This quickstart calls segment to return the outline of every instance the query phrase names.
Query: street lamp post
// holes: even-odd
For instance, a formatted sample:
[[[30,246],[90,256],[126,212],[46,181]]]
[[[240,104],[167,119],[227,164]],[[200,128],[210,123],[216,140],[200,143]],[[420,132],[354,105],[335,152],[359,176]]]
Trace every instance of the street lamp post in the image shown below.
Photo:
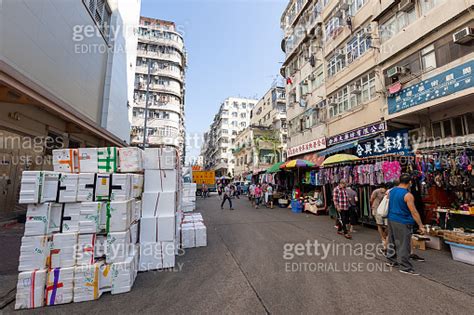
[[[145,111],[144,128],[143,145],[143,149],[147,148],[146,147],[147,141],[147,128],[148,114],[149,92],[151,77],[151,60],[149,57],[147,60],[147,66],[148,70],[147,77],[147,85],[146,89],[145,106]]]

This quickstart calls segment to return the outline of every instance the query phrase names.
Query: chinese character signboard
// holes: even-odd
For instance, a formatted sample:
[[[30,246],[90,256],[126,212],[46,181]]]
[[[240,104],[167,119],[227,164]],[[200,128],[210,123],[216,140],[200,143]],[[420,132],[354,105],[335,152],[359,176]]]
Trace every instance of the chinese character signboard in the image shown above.
[[[393,114],[421,104],[429,101],[449,95],[454,93],[474,86],[473,74],[472,71],[474,67],[474,61],[471,61],[453,68],[431,78],[404,89],[388,97],[388,110],[389,114]]]
[[[327,142],[329,146],[341,143],[346,142],[368,136],[375,135],[386,130],[386,122],[383,121],[355,129],[329,138]]]
[[[293,147],[289,148],[287,151],[287,156],[289,157],[307,153],[324,149],[326,148],[326,138],[322,137],[300,145]]]
[[[362,158],[366,157],[382,155],[389,154],[395,154],[399,155],[406,156],[411,154],[411,148],[409,140],[408,130],[404,129],[406,130],[401,130],[389,132],[386,132],[384,136],[359,143],[356,150],[357,156]]]

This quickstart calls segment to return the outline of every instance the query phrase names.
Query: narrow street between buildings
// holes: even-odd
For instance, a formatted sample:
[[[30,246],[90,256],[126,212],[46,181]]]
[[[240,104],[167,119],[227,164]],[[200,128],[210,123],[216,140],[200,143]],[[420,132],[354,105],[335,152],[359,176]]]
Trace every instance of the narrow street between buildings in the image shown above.
[[[23,313],[57,314],[63,312],[80,313],[122,314],[159,312],[163,314],[200,313],[270,313],[274,314],[291,313],[313,314],[321,312],[332,314],[358,313],[391,314],[433,313],[470,314],[474,308],[474,285],[471,266],[451,260],[449,251],[430,250],[417,252],[426,262],[414,262],[417,271],[421,273],[420,277],[402,274],[397,270],[386,267],[382,256],[372,257],[378,240],[376,231],[359,225],[352,241],[336,234],[333,220],[326,216],[315,216],[311,214],[296,214],[287,209],[253,209],[245,197],[233,200],[235,210],[230,212],[227,205],[221,210],[219,196],[213,195],[205,200],[198,198],[197,211],[203,214],[208,230],[208,247],[186,250],[186,254],[178,257],[174,271],[149,272],[139,274],[133,290],[129,293],[114,296],[106,294],[98,301],[71,304],[44,308]],[[320,243],[318,257],[314,245],[308,249],[307,241]],[[13,312],[13,303],[3,310],[7,313]]]

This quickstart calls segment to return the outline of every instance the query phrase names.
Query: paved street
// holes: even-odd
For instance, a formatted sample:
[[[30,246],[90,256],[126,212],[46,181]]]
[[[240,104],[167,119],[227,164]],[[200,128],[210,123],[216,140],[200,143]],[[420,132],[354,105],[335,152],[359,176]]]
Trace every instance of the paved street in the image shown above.
[[[178,266],[176,272],[149,272],[140,274],[131,293],[113,296],[106,294],[98,301],[43,308],[35,311],[25,311],[26,314],[41,313],[53,314],[67,312],[89,314],[112,314],[149,313],[158,311],[162,314],[195,313],[272,313],[276,314],[315,313],[382,313],[409,314],[413,313],[436,314],[442,313],[471,314],[474,309],[474,292],[473,267],[452,261],[448,251],[441,252],[432,250],[418,253],[427,259],[425,263],[415,263],[415,268],[424,275],[420,277],[400,274],[397,270],[366,271],[384,265],[380,257],[373,259],[361,257],[360,253],[351,256],[340,254],[315,257],[306,254],[288,261],[283,258],[285,243],[305,243],[310,240],[333,246],[348,243],[355,247],[378,240],[376,231],[359,226],[353,240],[347,241],[335,233],[332,220],[327,217],[292,213],[287,209],[251,209],[247,200],[234,200],[236,211],[220,210],[217,195],[207,200],[198,199],[198,211],[203,213],[208,229],[208,247],[187,250],[185,255],[177,259]],[[286,271],[286,262],[299,266],[303,263],[325,263],[320,270]],[[361,271],[344,272],[349,263],[361,263],[356,268]],[[3,310],[7,313],[13,312],[13,303]]]

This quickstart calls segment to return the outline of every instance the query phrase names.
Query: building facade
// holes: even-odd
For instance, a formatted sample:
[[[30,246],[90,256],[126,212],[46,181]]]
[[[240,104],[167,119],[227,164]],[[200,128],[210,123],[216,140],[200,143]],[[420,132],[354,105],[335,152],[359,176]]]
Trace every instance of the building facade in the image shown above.
[[[215,170],[218,176],[227,176],[234,177],[235,160],[232,152],[238,133],[250,125],[250,115],[257,102],[255,99],[234,97],[228,97],[221,105],[211,124],[204,146],[207,150],[203,152],[204,158],[204,165],[206,169],[211,169]]]
[[[0,196],[0,217],[10,217],[25,210],[16,204],[21,172],[25,170],[52,170],[51,156],[53,148],[68,147],[104,146],[108,145],[123,146],[130,142],[128,111],[127,103],[132,100],[128,82],[133,75],[136,46],[134,31],[138,24],[141,1],[137,0],[29,1],[6,0],[0,3],[0,27],[1,31],[0,48],[0,135],[1,139],[0,156],[0,188],[3,192]]]
[[[148,110],[146,140],[147,146],[173,145],[177,147],[183,160],[185,151],[184,146],[185,136],[184,121],[185,81],[186,55],[183,38],[178,31],[175,23],[141,16],[138,37],[134,100],[131,111],[132,121],[132,145],[143,145],[144,138],[146,102],[148,93]]]
[[[365,139],[395,130],[408,129],[426,137],[467,135],[472,133],[468,120],[472,115],[472,107],[466,106],[472,99],[472,84],[456,82],[463,79],[472,82],[471,65],[473,58],[473,18],[471,12],[474,1],[418,0],[322,0],[316,1],[294,0],[289,3],[282,16],[281,23],[284,34],[282,45],[286,58],[281,70],[286,79],[286,87],[289,128],[288,157],[304,157],[316,153],[324,156],[356,148]],[[456,34],[464,30],[460,40],[456,40]],[[461,72],[461,79],[455,78]],[[445,133],[444,124],[448,127]]]

